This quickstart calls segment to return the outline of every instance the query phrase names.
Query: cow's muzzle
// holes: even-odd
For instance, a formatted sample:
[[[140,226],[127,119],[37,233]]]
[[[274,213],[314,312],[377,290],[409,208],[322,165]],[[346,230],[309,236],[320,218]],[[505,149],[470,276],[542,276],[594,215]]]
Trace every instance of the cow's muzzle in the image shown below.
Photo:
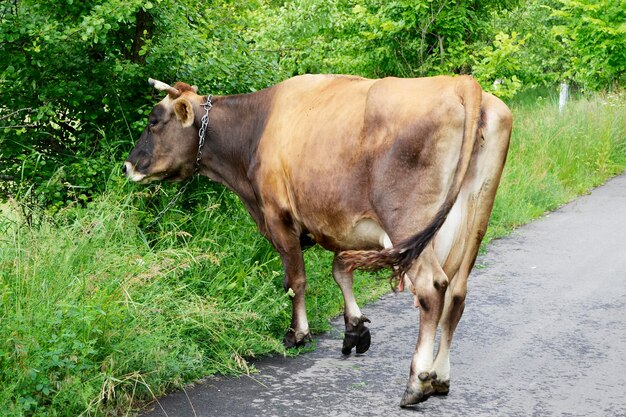
[[[146,178],[146,175],[140,173],[136,171],[132,163],[126,161],[122,167],[122,171],[127,178],[131,181],[136,182],[140,182]]]

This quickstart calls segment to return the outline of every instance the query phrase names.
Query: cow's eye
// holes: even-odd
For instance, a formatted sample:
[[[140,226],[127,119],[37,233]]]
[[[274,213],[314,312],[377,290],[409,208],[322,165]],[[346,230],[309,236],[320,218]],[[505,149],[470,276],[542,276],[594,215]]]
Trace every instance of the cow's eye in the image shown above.
[[[149,122],[149,126],[152,127],[156,126],[158,124],[158,120],[150,120]]]

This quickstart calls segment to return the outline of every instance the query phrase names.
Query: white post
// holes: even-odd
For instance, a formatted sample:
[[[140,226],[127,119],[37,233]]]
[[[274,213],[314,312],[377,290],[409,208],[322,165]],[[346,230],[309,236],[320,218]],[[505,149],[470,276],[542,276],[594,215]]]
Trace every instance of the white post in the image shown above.
[[[569,94],[569,88],[567,83],[563,81],[560,85],[559,109],[559,112],[562,113],[568,100]]]

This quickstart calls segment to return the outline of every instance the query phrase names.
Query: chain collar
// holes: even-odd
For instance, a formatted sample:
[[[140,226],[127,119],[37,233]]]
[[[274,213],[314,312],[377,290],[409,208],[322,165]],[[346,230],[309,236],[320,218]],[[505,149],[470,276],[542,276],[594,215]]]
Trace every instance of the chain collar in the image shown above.
[[[187,180],[168,204],[155,217],[146,227],[146,229],[151,229],[178,200],[185,191],[192,181],[194,176],[200,171],[200,163],[206,138],[206,131],[209,121],[209,111],[213,108],[212,99],[212,95],[208,95],[206,102],[202,104],[205,112],[201,120],[201,126],[199,130],[199,141],[197,153],[192,176]]]
[[[195,163],[194,168],[194,175],[199,172],[200,166],[200,162],[202,155],[203,148],[205,143],[206,135],[206,130],[208,126],[209,120],[209,111],[213,108],[212,99],[212,95],[208,95],[206,101],[203,105],[205,112],[201,120],[201,126],[199,130],[199,142],[197,154]]]

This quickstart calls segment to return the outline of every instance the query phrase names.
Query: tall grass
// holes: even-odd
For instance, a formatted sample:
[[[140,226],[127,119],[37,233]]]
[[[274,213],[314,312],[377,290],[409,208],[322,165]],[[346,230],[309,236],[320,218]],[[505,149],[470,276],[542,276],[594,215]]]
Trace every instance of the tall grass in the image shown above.
[[[208,374],[244,372],[249,368],[245,358],[282,351],[281,339],[289,323],[290,303],[282,288],[282,267],[270,244],[260,236],[240,203],[231,195],[201,182],[180,209],[173,209],[153,231],[144,231],[146,211],[156,195],[172,188],[143,189],[112,179],[107,192],[84,208],[73,207],[31,228],[24,223],[14,202],[3,204],[0,224],[0,416],[34,416],[127,415],[144,400]],[[565,114],[559,116],[555,101],[530,99],[514,104],[515,126],[509,157],[493,213],[489,238],[500,236],[585,191],[626,168],[625,106],[623,98],[606,96],[571,102]],[[341,311],[341,295],[330,275],[331,254],[318,250],[308,250],[306,256],[308,277],[308,310],[313,332],[327,329],[327,319]],[[361,275],[356,282],[357,298],[369,301],[388,289],[386,282]]]
[[[604,182],[607,178],[622,172],[626,167],[626,103],[624,94],[608,94],[585,98],[579,98],[568,103],[563,114],[559,114],[557,98],[544,98],[533,95],[525,96],[511,105],[514,116],[514,127],[507,161],[492,214],[486,240],[505,235],[512,229],[558,207]]]
[[[14,203],[5,204],[0,222],[0,382],[0,416],[61,416],[102,415],[108,412],[130,413],[139,400],[148,400],[170,388],[209,374],[246,372],[250,369],[245,359],[270,352],[284,352],[281,341],[290,319],[290,301],[282,289],[281,264],[269,243],[260,237],[248,215],[232,195],[206,192],[194,198],[199,206],[185,212],[175,210],[167,215],[156,231],[146,232],[140,226],[149,192],[138,190],[125,195],[117,189],[106,193],[85,208],[69,208],[55,224],[46,219],[35,227],[28,227],[20,219]],[[340,313],[341,297],[330,277],[330,255],[317,251],[307,254],[309,270],[309,311],[312,331],[326,330],[328,317]],[[362,294],[371,294],[384,285],[374,280],[361,280],[357,290]]]
[[[256,297],[272,299],[272,303],[261,302],[266,311],[259,311],[252,300],[237,306],[234,297],[220,297],[199,289],[219,262],[226,263],[229,257],[210,249],[205,251],[184,244],[156,250],[148,246],[140,232],[127,201],[117,201],[108,194],[86,210],[77,210],[75,219],[60,226],[44,223],[37,229],[29,229],[17,223],[3,225],[5,236],[2,243],[2,269],[0,285],[2,324],[1,334],[0,373],[3,386],[1,408],[10,414],[78,416],[82,413],[127,406],[131,396],[144,397],[149,386],[161,391],[163,383],[174,384],[213,371],[227,372],[235,367],[236,355],[249,355],[279,348],[277,342],[265,332],[257,332],[253,329],[268,326],[264,314],[283,303],[275,298],[270,283],[259,282]],[[258,276],[267,271],[263,265],[240,262],[213,278],[224,282],[226,274]]]

